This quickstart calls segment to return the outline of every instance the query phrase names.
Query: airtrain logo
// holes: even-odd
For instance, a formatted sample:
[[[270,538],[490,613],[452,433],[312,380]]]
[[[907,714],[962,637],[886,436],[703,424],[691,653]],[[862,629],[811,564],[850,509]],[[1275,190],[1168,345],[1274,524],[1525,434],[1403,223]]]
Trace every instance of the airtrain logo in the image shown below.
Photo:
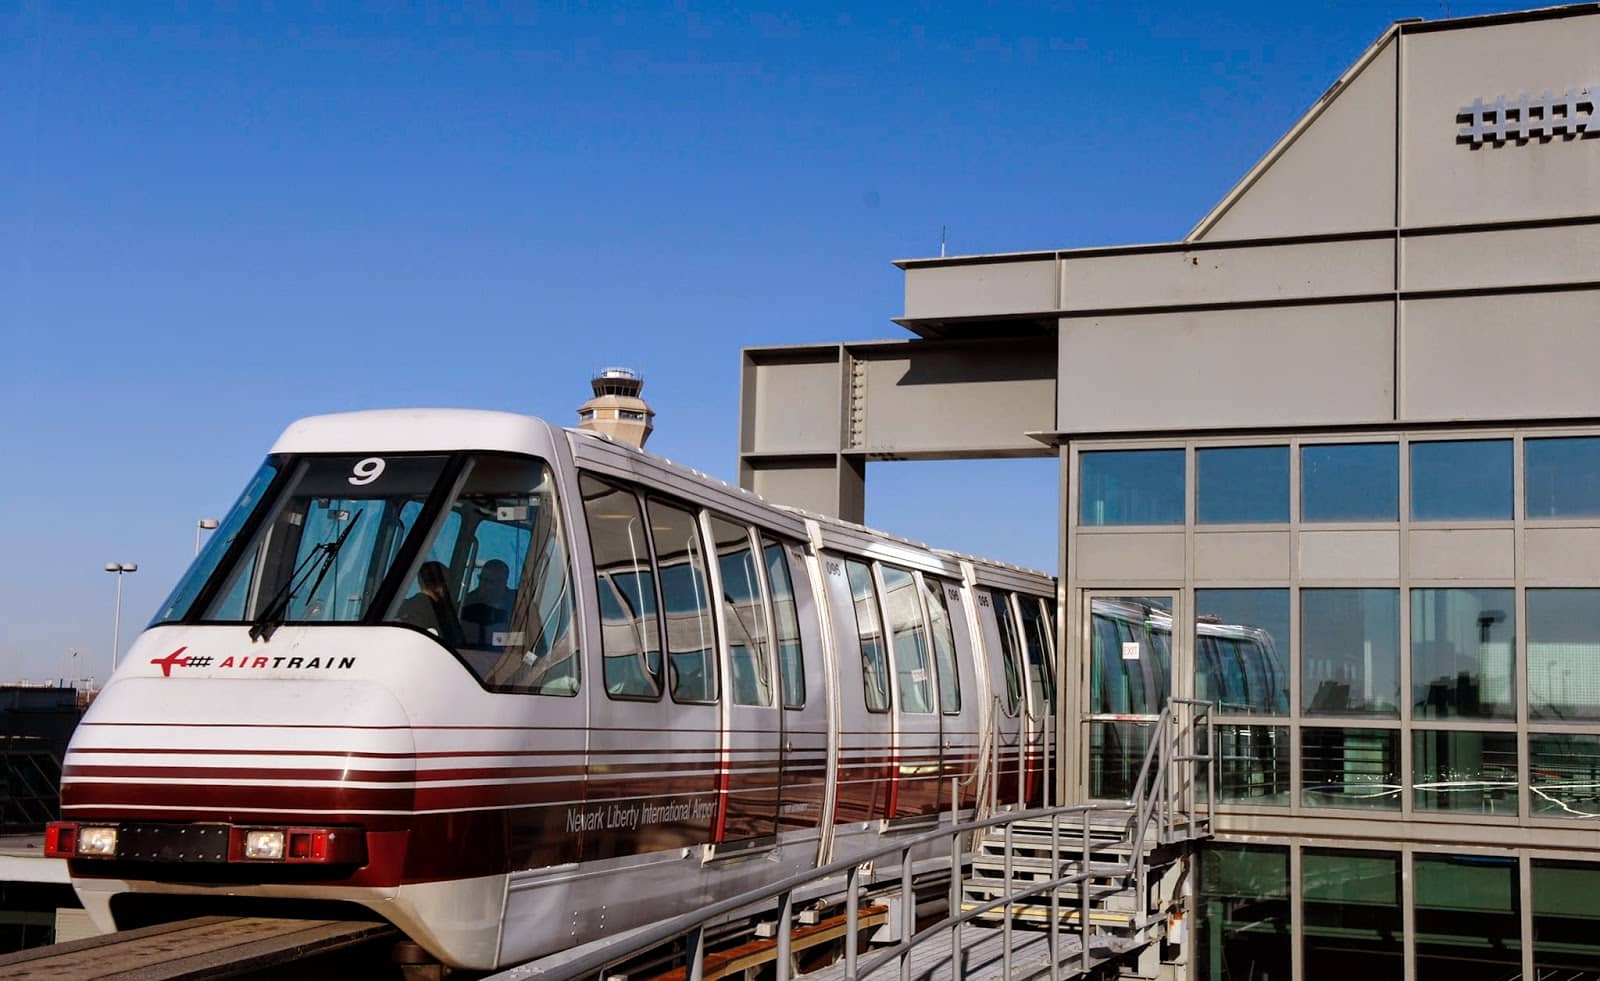
[[[1477,97],[1471,105],[1461,107],[1457,114],[1458,129],[1457,142],[1468,144],[1475,149],[1487,142],[1499,147],[1509,140],[1520,144],[1533,140],[1547,142],[1559,136],[1564,140],[1600,135],[1600,128],[1593,128],[1595,109],[1595,86],[1567,90],[1563,95],[1553,96],[1548,90],[1538,97],[1524,93],[1514,98],[1501,96],[1489,102]]]
[[[329,657],[300,657],[228,656],[215,664],[216,669],[272,669],[299,670],[349,670],[355,666],[356,660],[355,656]],[[213,666],[215,658],[208,655],[186,655],[187,646],[175,650],[165,657],[153,659],[148,663],[161,667],[163,677],[170,677],[173,667],[207,668]]]

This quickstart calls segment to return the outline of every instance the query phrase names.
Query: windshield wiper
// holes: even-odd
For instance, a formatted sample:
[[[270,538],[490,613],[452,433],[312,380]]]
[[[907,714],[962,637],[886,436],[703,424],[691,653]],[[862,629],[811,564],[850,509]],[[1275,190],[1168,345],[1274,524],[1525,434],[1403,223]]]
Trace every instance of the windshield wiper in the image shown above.
[[[297,593],[315,575],[309,595],[314,595],[334,563],[339,552],[364,513],[364,509],[357,512],[335,541],[318,543],[306,556],[254,622],[249,632],[251,640],[269,641],[276,629],[284,623],[284,616]],[[319,563],[316,568],[310,568],[314,563]]]

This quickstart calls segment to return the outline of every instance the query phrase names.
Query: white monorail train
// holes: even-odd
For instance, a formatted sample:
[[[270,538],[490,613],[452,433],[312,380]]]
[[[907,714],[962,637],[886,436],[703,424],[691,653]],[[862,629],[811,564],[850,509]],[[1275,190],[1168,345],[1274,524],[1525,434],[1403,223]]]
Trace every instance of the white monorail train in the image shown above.
[[[999,732],[998,798],[1039,800],[1044,782],[1043,723],[1052,699],[1054,582],[1044,575],[930,549],[852,525],[803,515],[628,446],[518,415],[451,410],[393,410],[315,417],[290,425],[209,543],[87,713],[64,760],[62,821],[48,830],[48,851],[66,858],[83,904],[104,930],[189,914],[326,900],[375,910],[448,965],[491,969],[625,930],[881,844],[882,836],[909,833],[949,808],[950,779],[974,773],[983,732]],[[958,807],[974,808],[976,781],[967,781]]]

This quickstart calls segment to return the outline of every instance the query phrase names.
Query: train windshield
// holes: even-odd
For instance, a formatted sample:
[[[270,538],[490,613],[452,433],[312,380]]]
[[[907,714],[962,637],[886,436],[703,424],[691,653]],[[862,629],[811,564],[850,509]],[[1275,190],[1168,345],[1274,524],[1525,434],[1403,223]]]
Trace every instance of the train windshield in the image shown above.
[[[154,622],[245,623],[266,640],[279,624],[394,623],[425,632],[458,655],[486,685],[502,690],[576,691],[576,663],[571,651],[572,614],[567,561],[553,477],[547,465],[536,459],[502,454],[274,456],[263,466]]]

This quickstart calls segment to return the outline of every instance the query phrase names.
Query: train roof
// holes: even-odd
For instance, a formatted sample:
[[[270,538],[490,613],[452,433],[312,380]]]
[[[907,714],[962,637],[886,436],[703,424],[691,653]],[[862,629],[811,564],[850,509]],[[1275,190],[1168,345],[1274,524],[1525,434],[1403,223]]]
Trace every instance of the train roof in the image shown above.
[[[272,453],[408,452],[478,450],[526,453],[538,451],[563,434],[577,463],[582,467],[625,479],[642,479],[664,489],[795,537],[817,539],[820,545],[914,567],[929,572],[960,578],[963,562],[972,565],[977,583],[1050,595],[1054,593],[1054,579],[1046,573],[951,551],[836,518],[770,502],[757,494],[697,470],[592,431],[558,427],[540,418],[502,411],[436,408],[368,410],[312,416],[291,423],[272,446]]]

